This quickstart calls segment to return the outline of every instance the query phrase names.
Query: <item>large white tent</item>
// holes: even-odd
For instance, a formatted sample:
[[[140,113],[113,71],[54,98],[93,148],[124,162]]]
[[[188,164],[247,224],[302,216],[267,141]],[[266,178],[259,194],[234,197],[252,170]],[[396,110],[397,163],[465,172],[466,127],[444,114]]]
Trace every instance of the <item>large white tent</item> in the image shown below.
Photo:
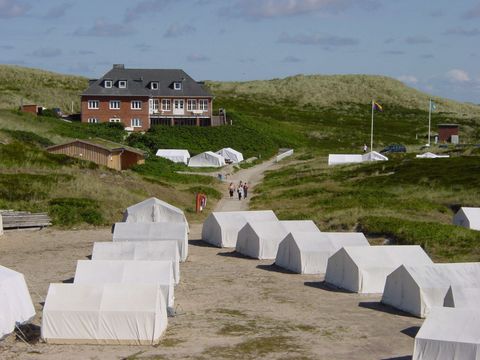
[[[233,163],[239,163],[244,160],[243,154],[242,153],[238,151],[228,147],[229,148],[223,148],[215,153],[221,156],[226,160],[228,160],[232,162]]]
[[[128,260],[78,260],[75,274],[74,283],[79,284],[93,285],[96,284],[100,285],[113,283],[136,284],[153,284],[159,287],[166,301],[166,304],[170,311],[174,311],[174,281],[171,261]]]
[[[445,297],[443,305],[446,307],[463,308],[468,308],[480,310],[480,288],[478,287],[450,286]]]
[[[342,233],[328,232],[309,232],[291,231],[281,242],[279,246],[275,262],[276,265],[296,273],[305,274],[323,274],[326,270],[328,258],[344,246],[369,246],[369,243],[363,233],[347,232]]]
[[[23,274],[2,266],[0,266],[0,339],[6,335],[14,331],[16,325],[22,324],[32,319],[35,315],[35,311]]]
[[[113,242],[124,241],[157,241],[174,240],[177,242],[181,261],[185,261],[188,255],[188,235],[185,228],[185,225],[181,223],[159,222],[153,223],[116,223],[114,227],[113,238]]]
[[[244,211],[222,212],[212,212],[203,224],[202,233],[202,240],[210,244],[220,247],[236,247],[236,244],[239,230],[249,221],[268,221],[279,220],[271,209],[265,211]]]
[[[112,284],[98,285],[76,284],[50,284],[43,311],[41,334],[43,339],[48,343],[67,344],[119,344],[150,345],[158,343],[167,326],[167,312],[164,298],[158,286],[141,284]]]
[[[362,155],[362,162],[375,161],[388,161],[388,157],[375,151],[371,151]]]
[[[132,223],[166,222],[179,223],[185,224],[188,233],[189,230],[188,223],[183,211],[176,207],[156,198],[152,197],[127,208],[123,215],[123,222]]]
[[[177,242],[173,240],[166,240],[164,241],[137,241],[129,242],[125,241],[115,242],[95,242],[93,247],[92,256],[92,260],[146,260],[167,261],[171,261],[172,265],[175,284],[178,284],[180,279],[180,269],[179,265],[180,259]]]
[[[326,282],[340,288],[359,293],[382,293],[384,289],[387,276],[402,264],[415,266],[433,264],[432,260],[428,256],[421,247],[416,245],[408,246],[407,245],[401,246],[385,245],[387,246],[350,246],[344,247],[331,256],[328,261],[325,278]]]
[[[346,164],[359,163],[371,161],[387,161],[388,157],[375,151],[371,151],[371,152],[363,154],[329,154],[328,161],[328,165],[337,165]]]
[[[277,255],[278,247],[280,243],[287,235],[290,231],[302,231],[303,228],[306,232],[317,231],[319,234],[320,232],[312,220],[301,221],[281,221],[276,220],[272,221],[248,221],[243,228],[238,231],[238,239],[236,245],[237,252],[250,257],[258,259],[275,259]]]
[[[415,338],[414,352],[412,360],[441,360],[445,359],[454,360],[476,360],[480,358],[480,311],[471,309],[460,309],[441,307],[437,307],[432,309],[431,313],[422,325]]]
[[[387,277],[383,294],[382,302],[389,305],[422,318],[427,316],[431,308],[437,306],[443,306],[445,297],[448,290],[451,285],[463,287],[476,287],[480,288],[480,263],[443,263],[417,266],[402,265],[390,274]]]
[[[438,155],[430,152],[426,152],[426,153],[416,155],[416,158],[430,158],[428,159],[435,158],[448,158],[451,156],[447,155]]]
[[[225,160],[222,156],[215,153],[211,151],[207,151],[202,153],[201,153],[190,158],[188,165],[190,167],[221,167],[226,165]]]
[[[164,158],[169,160],[175,163],[184,163],[186,166],[190,157],[188,150],[182,149],[158,149],[156,153],[156,156]]]
[[[474,230],[480,230],[480,208],[470,207],[461,207],[459,211],[455,214],[453,220],[453,224]]]

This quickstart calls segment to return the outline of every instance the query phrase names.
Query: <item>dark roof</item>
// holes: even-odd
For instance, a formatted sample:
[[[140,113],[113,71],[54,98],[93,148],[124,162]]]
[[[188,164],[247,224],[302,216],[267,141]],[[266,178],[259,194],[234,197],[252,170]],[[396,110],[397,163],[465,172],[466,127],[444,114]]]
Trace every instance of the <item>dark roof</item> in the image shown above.
[[[46,150],[53,149],[63,146],[72,144],[78,142],[90,145],[106,150],[110,152],[116,152],[124,150],[132,152],[144,156],[145,152],[141,150],[121,144],[117,143],[107,140],[99,138],[95,138],[93,139],[89,139],[88,141],[84,140],[76,139],[76,140],[61,144],[51,146],[46,148]]]
[[[181,69],[132,69],[124,68],[120,65],[115,65],[112,69],[99,79],[92,81],[82,95],[115,96],[166,96],[168,97],[185,96],[213,97],[201,84],[199,84]],[[119,88],[117,83],[121,80],[127,80],[127,88]],[[112,80],[113,84],[112,88],[104,88],[104,80]],[[182,90],[174,90],[173,85],[174,82],[182,82]],[[158,82],[159,86],[158,90],[154,90],[150,89],[151,82]]]

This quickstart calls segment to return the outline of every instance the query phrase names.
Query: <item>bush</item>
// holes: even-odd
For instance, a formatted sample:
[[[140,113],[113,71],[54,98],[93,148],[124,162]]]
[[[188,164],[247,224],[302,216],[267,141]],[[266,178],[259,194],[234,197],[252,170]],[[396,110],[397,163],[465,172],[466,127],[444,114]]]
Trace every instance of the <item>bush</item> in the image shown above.
[[[104,223],[104,219],[97,201],[92,199],[82,198],[60,198],[49,201],[50,208],[49,213],[52,217],[52,220],[55,225],[70,226],[82,223],[85,223],[93,225],[100,225]]]
[[[43,147],[47,147],[55,144],[48,139],[32,132],[28,131],[16,130],[2,129],[1,131],[7,134],[12,138],[17,141],[22,142],[29,144]]]

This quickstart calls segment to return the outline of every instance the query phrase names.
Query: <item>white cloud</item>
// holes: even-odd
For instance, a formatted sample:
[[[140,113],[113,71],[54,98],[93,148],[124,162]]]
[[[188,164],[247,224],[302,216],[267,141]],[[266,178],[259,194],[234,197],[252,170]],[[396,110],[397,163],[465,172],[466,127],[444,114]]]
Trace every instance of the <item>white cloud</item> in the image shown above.
[[[186,35],[192,34],[196,32],[196,28],[190,25],[186,24],[187,25],[182,25],[172,24],[167,30],[164,35],[165,38],[173,38],[181,36]]]
[[[359,40],[355,38],[345,37],[340,37],[335,35],[323,34],[304,34],[302,33],[294,35],[291,35],[284,32],[279,37],[278,42],[281,43],[293,44],[308,45],[319,45],[332,47],[349,46],[357,45],[359,42]]]
[[[412,84],[416,84],[419,82],[418,78],[412,75],[402,75],[397,78],[397,79],[402,82]]]
[[[30,8],[31,6],[20,1],[14,0],[0,0],[0,18],[10,18],[17,17],[25,15]]]
[[[192,62],[205,62],[210,61],[210,58],[204,55],[196,53],[194,53],[187,56],[187,61]]]
[[[80,36],[106,37],[121,37],[132,34],[134,32],[129,25],[109,23],[104,19],[97,19],[92,27],[86,29],[82,28],[77,29],[73,35]]]
[[[466,71],[459,69],[453,69],[449,71],[446,74],[447,79],[451,81],[451,82],[460,83],[464,83],[469,82],[471,81],[470,77]]]

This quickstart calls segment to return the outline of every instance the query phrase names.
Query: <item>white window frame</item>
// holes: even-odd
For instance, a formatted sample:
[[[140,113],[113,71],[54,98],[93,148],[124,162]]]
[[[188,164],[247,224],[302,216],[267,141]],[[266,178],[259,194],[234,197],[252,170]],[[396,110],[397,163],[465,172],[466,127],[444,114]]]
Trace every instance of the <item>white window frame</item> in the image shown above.
[[[197,100],[195,99],[188,99],[187,102],[187,111],[192,111],[197,110]]]
[[[207,111],[208,111],[208,99],[199,99],[198,104],[198,110]]]
[[[131,127],[135,128],[142,127],[141,120],[140,118],[132,118],[131,121]]]
[[[121,88],[127,88],[127,80],[119,80],[118,83],[118,87]]]
[[[174,90],[182,90],[182,83],[180,82],[176,82],[172,83],[174,84]]]
[[[88,118],[87,122],[90,124],[95,124],[99,122],[98,119],[99,118]]]
[[[162,111],[171,111],[171,100],[169,99],[162,99],[161,108]]]
[[[140,100],[132,100],[131,103],[131,109],[134,110],[141,110],[142,108],[142,101]]]
[[[88,100],[88,109],[99,109],[99,100]]]
[[[104,80],[104,87],[107,88],[112,88],[113,86],[113,80]]]
[[[116,117],[117,118],[110,118],[109,121],[111,123],[121,123],[121,119]]]
[[[121,105],[120,106],[121,102],[120,100],[110,100],[109,103],[109,109],[119,110]],[[113,104],[118,104],[118,106],[116,107],[113,106]]]
[[[158,90],[159,88],[159,82],[154,82],[156,81],[150,83],[150,89],[153,90]]]

